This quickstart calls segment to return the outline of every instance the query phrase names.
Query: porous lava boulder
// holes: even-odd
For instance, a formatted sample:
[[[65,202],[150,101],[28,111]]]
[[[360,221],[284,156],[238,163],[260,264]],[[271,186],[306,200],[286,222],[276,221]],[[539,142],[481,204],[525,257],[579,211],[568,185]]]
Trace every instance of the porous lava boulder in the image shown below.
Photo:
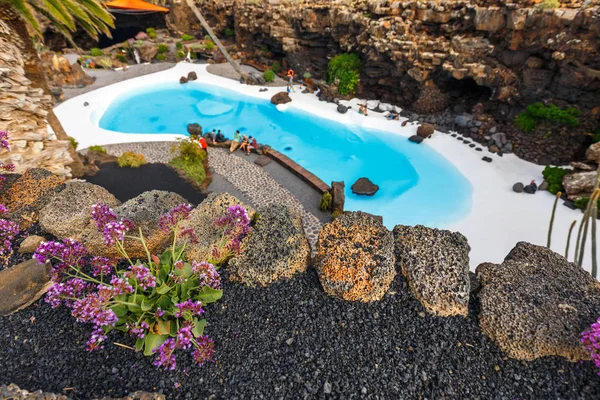
[[[304,272],[310,264],[311,251],[310,246],[302,225],[302,219],[300,213],[287,206],[278,204],[273,204],[257,210],[258,216],[256,223],[242,243],[241,254],[230,261],[228,267],[231,279],[253,286],[261,285],[265,286],[282,278],[289,278],[299,272]]]
[[[100,186],[85,182],[76,181],[67,183],[65,189],[57,195],[40,211],[39,216],[40,227],[45,231],[55,236],[60,239],[64,239],[78,234],[88,226],[91,219],[91,207],[99,202],[107,205],[112,208],[119,206],[122,203],[114,197],[110,192]]]
[[[187,80],[189,81],[193,81],[197,80],[197,73],[194,71],[190,71],[187,76]]]
[[[101,151],[91,150],[93,151],[87,151],[84,157],[84,164],[93,164],[97,166],[106,163],[113,162],[117,162],[118,157]]]
[[[119,218],[126,218],[132,221],[135,226],[134,231],[129,233],[134,236],[138,235],[141,228],[149,251],[153,254],[161,254],[172,241],[172,234],[159,229],[158,224],[160,217],[175,207],[188,201],[178,194],[165,191],[154,190],[145,192],[113,209]],[[114,257],[120,256],[115,246],[106,246],[101,232],[99,232],[94,222],[91,219],[87,226],[78,234],[72,237],[84,244],[92,254]],[[138,240],[126,239],[124,246],[131,258],[143,258],[147,257],[143,246]]]
[[[423,138],[423,137],[416,135],[411,135],[408,140],[414,143],[420,144],[424,139]]]
[[[600,316],[600,284],[586,271],[545,247],[538,246],[521,241],[507,256],[502,264],[483,263],[477,267],[476,274],[481,286],[479,294],[480,302],[479,322],[483,332],[498,344],[500,348],[512,358],[529,361],[543,356],[560,356],[572,361],[591,358],[589,354],[579,340],[581,332],[589,327]]]
[[[595,186],[598,174],[596,171],[584,171],[582,172],[577,172],[565,175],[563,178],[563,186],[569,199],[575,200],[581,197],[589,197],[591,194]]]
[[[592,144],[586,151],[586,157],[588,160],[596,162],[596,163],[600,164],[600,142],[599,142]]]
[[[372,196],[379,190],[379,186],[370,181],[368,178],[362,177],[357,180],[351,187],[351,189],[354,194],[361,195]]]
[[[284,104],[291,102],[292,100],[287,92],[280,92],[271,97],[271,103],[275,105]]]
[[[203,133],[202,127],[200,124],[196,123],[191,123],[187,125],[187,130],[190,135],[195,135],[193,136],[201,137]]]
[[[396,265],[408,282],[410,290],[429,313],[445,317],[460,315],[465,317],[468,313],[468,308],[470,288],[469,267],[469,255],[470,248],[466,239],[461,233],[444,230],[433,229],[418,225],[414,227],[398,225],[393,230],[395,245],[395,251]]]
[[[241,205],[246,211],[250,219],[254,216],[255,210],[228,193],[212,193],[192,211],[188,219],[182,223],[182,229],[192,229],[197,237],[197,243],[189,243],[187,249],[187,255],[190,260],[204,261],[210,258],[214,247],[221,240],[222,230],[214,225],[216,219],[224,216],[228,208],[235,205]]]
[[[35,168],[27,171],[22,175],[4,192],[0,196],[0,204],[4,204],[7,208],[7,213],[6,217],[18,223],[23,230],[38,220],[39,211],[48,203],[55,194],[63,190],[65,186],[64,182],[59,178],[46,169],[42,169]]]
[[[181,76],[179,82],[180,84],[184,84],[188,82],[188,81],[187,77],[183,76]]]
[[[392,233],[379,221],[371,215],[361,212],[347,212],[324,226],[318,235],[314,265],[319,277],[322,287],[327,294],[344,300],[368,302],[381,300],[390,286],[396,274],[394,262],[394,239]]]
[[[424,138],[426,138],[430,136],[434,133],[434,127],[430,124],[426,123],[422,123],[417,129],[417,136]]]
[[[338,182],[334,181],[332,184],[331,194],[332,196],[332,209],[331,207],[332,212],[338,211],[339,212],[344,212],[345,196],[344,188],[345,190],[345,185],[343,181]]]
[[[5,316],[24,308],[30,305],[41,297],[51,287],[50,269],[50,265],[39,264],[34,258],[16,265],[0,271],[0,312],[0,316]]]

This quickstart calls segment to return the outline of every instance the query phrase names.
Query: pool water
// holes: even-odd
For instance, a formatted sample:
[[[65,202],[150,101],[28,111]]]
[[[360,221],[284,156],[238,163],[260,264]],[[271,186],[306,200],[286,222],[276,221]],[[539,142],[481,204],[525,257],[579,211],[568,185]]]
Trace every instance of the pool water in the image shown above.
[[[360,210],[383,216],[385,225],[391,228],[397,224],[415,225],[420,224],[435,227],[443,227],[464,217],[471,209],[472,188],[470,182],[445,158],[425,144],[417,145],[408,141],[406,137],[386,131],[367,129],[354,124],[345,124],[291,108],[281,112],[267,100],[249,97],[230,90],[210,85],[190,83],[186,85],[169,84],[136,91],[120,98],[110,105],[99,121],[99,125],[102,129],[126,133],[187,133],[187,124],[197,122],[205,130],[219,129],[230,139],[237,128],[244,134],[255,136],[258,142],[266,144],[283,153],[326,182],[344,181],[346,185],[346,210]],[[349,187],[360,177],[366,177],[379,186],[379,190],[373,197],[353,195]]]

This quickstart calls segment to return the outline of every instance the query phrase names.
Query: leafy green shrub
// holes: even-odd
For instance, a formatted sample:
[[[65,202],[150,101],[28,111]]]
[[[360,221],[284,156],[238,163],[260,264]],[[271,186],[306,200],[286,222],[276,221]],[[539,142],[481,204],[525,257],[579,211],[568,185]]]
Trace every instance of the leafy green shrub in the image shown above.
[[[94,48],[90,49],[90,55],[94,57],[98,57],[104,55],[103,51],[99,48]]]
[[[156,60],[161,61],[165,61],[166,59],[166,54],[162,53],[158,53],[155,58]]]
[[[140,154],[132,152],[124,152],[117,160],[118,166],[122,168],[124,167],[137,168],[147,163],[147,162],[143,154]]]
[[[320,204],[319,207],[321,211],[327,211],[331,209],[332,205],[332,196],[330,192],[326,191],[322,196],[320,200]]]
[[[179,169],[183,170],[188,177],[200,184],[202,184],[205,179],[206,175],[203,164],[203,161],[206,157],[206,152],[202,149],[200,147],[196,141],[191,138],[184,139],[178,139],[177,143],[171,148],[171,154],[176,152],[179,154],[169,162],[170,164]]]
[[[190,41],[195,39],[194,37],[190,35],[185,34],[183,35],[182,35],[181,39],[184,41]]]
[[[176,42],[176,49],[181,50],[183,48],[183,44],[180,42]]]
[[[559,192],[565,192],[562,184],[563,178],[566,174],[570,172],[568,169],[557,167],[546,166],[542,173],[545,180],[548,184],[548,191],[553,194],[557,194]]]
[[[151,27],[150,27],[146,29],[146,33],[148,34],[148,37],[153,39],[157,37],[157,35],[155,29]]]
[[[329,83],[333,83],[336,79],[339,80],[338,90],[341,95],[354,94],[357,87],[360,75],[360,70],[361,64],[359,54],[341,54],[331,59],[328,65],[327,80]]]
[[[123,54],[120,53],[115,56],[115,57],[117,60],[123,63],[127,63],[128,61],[127,57]]]
[[[305,79],[309,79],[313,77],[312,76],[310,72],[306,72],[303,74],[303,78]]]
[[[574,201],[575,208],[576,207],[580,209],[586,209],[590,200],[589,197],[583,197],[579,199]],[[598,200],[598,206],[600,209],[600,200]]]
[[[182,170],[185,174],[188,177],[196,182],[201,185],[204,181],[206,177],[206,173],[203,165],[201,162],[185,160],[181,155],[170,160],[169,164],[178,169]]]
[[[553,104],[546,106],[542,103],[540,102],[527,106],[526,110],[518,115],[515,120],[515,123],[525,132],[530,132],[542,123],[547,122],[558,124],[569,125],[575,127],[579,125],[579,121],[578,118],[581,112],[576,108],[572,107],[568,107],[563,110]]]
[[[213,41],[209,40],[207,42],[206,40],[205,46],[206,50],[211,51],[215,48],[215,43]]]
[[[281,72],[282,68],[280,63],[278,61],[274,61],[271,67],[272,71],[277,74],[277,73]]]
[[[225,36],[227,37],[231,37],[235,36],[235,32],[234,29],[230,28],[226,28],[224,32]]]
[[[335,210],[332,214],[332,219],[334,220],[341,216],[344,212],[339,210]]]
[[[600,128],[599,128],[595,130],[595,131],[592,135],[592,139],[593,143],[595,143],[600,142]]]
[[[537,5],[537,8],[540,9],[554,9],[560,7],[560,3],[559,0],[542,0],[542,2]]]
[[[95,151],[100,152],[106,154],[107,152],[102,146],[98,145],[93,145],[88,147],[88,151]]]
[[[70,136],[68,138],[74,150],[76,150],[79,144],[77,140],[74,138]]]
[[[158,45],[158,53],[167,53],[169,50],[169,46],[167,44],[161,43],[159,44]]]
[[[177,57],[178,59],[182,59],[185,58],[185,53],[181,50],[180,49],[177,53]]]
[[[266,70],[263,74],[263,78],[264,78],[266,82],[273,82],[275,78],[275,73],[271,70]]]

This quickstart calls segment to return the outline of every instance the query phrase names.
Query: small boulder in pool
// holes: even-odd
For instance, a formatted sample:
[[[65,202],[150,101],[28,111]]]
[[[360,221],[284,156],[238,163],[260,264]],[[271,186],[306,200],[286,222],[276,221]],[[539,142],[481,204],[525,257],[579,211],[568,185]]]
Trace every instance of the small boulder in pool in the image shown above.
[[[202,126],[197,123],[191,123],[187,125],[187,130],[190,135],[194,135],[199,137],[202,136],[203,133]]]
[[[367,178],[361,176],[351,187],[351,189],[354,194],[361,195],[372,196],[379,190],[379,186],[376,185]]]
[[[271,103],[275,105],[285,104],[291,102],[292,100],[287,92],[280,92],[276,94],[271,98]]]

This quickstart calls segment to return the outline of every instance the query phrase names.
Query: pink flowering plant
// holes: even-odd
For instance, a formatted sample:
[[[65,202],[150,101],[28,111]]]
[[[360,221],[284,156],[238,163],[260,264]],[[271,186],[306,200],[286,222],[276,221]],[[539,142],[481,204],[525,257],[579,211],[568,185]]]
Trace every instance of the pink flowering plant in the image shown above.
[[[134,225],[131,221],[119,218],[108,206],[99,203],[92,207],[92,216],[107,245],[114,245],[128,265],[125,269],[119,268],[117,261],[102,257],[91,257],[81,244],[71,239],[41,244],[33,256],[40,262],[51,261],[54,284],[46,296],[46,301],[54,307],[65,304],[78,322],[91,323],[94,328],[86,346],[87,351],[102,349],[109,333],[115,329],[127,333],[136,339],[135,348],[148,356],[155,356],[154,365],[171,370],[176,368],[176,351],[188,351],[199,366],[213,360],[214,342],[203,333],[206,323],[204,306],[220,299],[222,295],[220,275],[214,265],[205,261],[187,260],[185,246],[196,238],[192,230],[182,228],[182,223],[189,217],[192,207],[186,204],[179,205],[160,218],[159,229],[173,234],[173,244],[160,256],[150,254],[140,228],[138,235],[133,235]],[[134,262],[128,255],[124,243],[125,239],[139,240],[146,251],[147,260]],[[226,236],[245,229],[236,228],[227,223],[230,231]],[[236,215],[243,216],[246,210],[235,210]]]
[[[14,222],[7,219],[0,218],[0,263],[5,266],[7,265],[10,258],[13,252],[13,244],[15,237],[19,232],[19,226]],[[0,214],[5,214],[7,211],[6,207],[2,204],[0,204]]]
[[[239,254],[242,239],[249,233],[250,227],[250,220],[246,211],[241,205],[235,205],[229,207],[223,217],[217,218],[214,222],[214,226],[220,229],[222,233],[219,241],[213,247],[210,262],[216,265],[220,265],[235,255]]]
[[[5,149],[9,151],[11,150],[11,147],[9,141],[9,132],[0,130],[0,149]],[[12,172],[15,168],[14,164],[10,163],[4,163],[0,162],[0,171],[8,171]],[[3,175],[0,175],[0,184],[4,182],[5,178]]]
[[[591,325],[589,329],[583,331],[581,335],[581,341],[586,348],[590,353],[592,359],[598,369],[598,375],[600,375],[600,317],[598,320]]]

